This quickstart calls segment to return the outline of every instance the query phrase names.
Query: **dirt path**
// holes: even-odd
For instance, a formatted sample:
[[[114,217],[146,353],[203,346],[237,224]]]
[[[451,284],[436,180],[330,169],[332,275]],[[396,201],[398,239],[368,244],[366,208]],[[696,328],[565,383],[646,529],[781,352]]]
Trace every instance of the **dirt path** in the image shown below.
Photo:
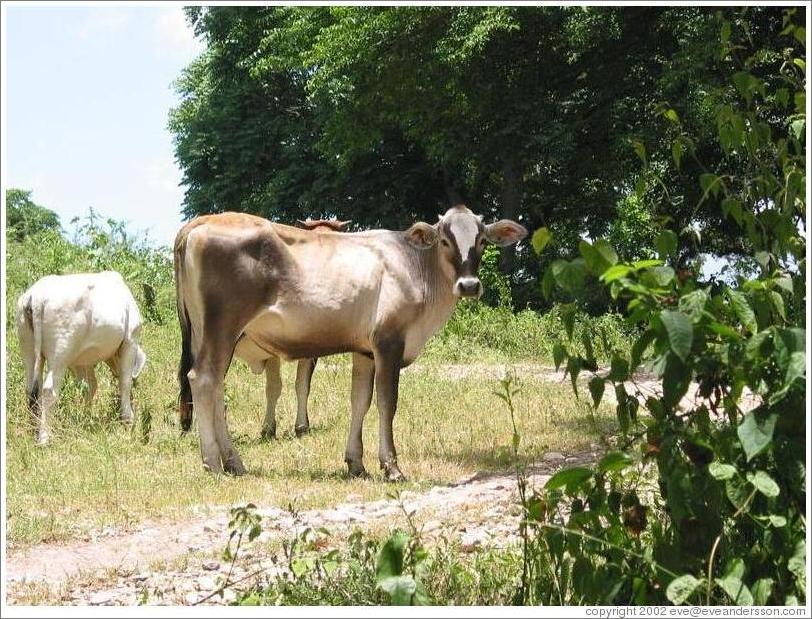
[[[43,544],[8,553],[5,576],[10,604],[43,603],[105,605],[160,604],[192,604],[200,602],[223,583],[230,567],[220,557],[228,537],[228,508],[213,507],[209,514],[181,522],[163,523],[144,522],[136,531],[104,536],[94,541],[64,544]],[[281,573],[281,553],[272,551],[274,541],[290,540],[306,528],[329,530],[326,544],[339,544],[354,528],[382,532],[407,525],[403,509],[410,511],[428,539],[441,535],[459,541],[463,551],[474,551],[482,547],[503,546],[516,540],[519,513],[514,472],[478,474],[446,486],[435,486],[424,492],[402,492],[400,501],[389,499],[363,503],[349,501],[332,508],[291,513],[277,507],[259,506],[257,511],[262,517],[263,533],[251,544],[245,545],[229,582],[241,581],[205,603],[225,603],[234,599],[238,591]],[[531,486],[540,487],[560,466],[593,461],[598,452],[585,452],[568,456],[552,452],[528,471]]]

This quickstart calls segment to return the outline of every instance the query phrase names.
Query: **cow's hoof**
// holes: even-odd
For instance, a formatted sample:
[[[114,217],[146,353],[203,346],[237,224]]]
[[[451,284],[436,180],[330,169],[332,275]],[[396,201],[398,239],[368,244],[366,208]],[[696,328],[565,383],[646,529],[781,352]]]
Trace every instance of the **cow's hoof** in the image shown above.
[[[295,430],[295,434],[297,438],[301,438],[301,437],[310,433],[310,426],[308,425],[309,426],[296,427]]]
[[[272,440],[276,439],[276,428],[263,427],[261,434],[261,440]]]
[[[245,475],[247,471],[242,462],[239,456],[234,455],[227,460],[224,464],[224,468],[225,472],[235,476],[241,476]]]
[[[38,434],[35,444],[39,447],[44,447],[48,445],[49,441],[49,435],[44,433]]]
[[[384,465],[383,464],[382,468],[384,472],[385,481],[394,483],[407,481],[406,479],[395,463],[388,463]]]
[[[132,415],[125,417],[121,417],[121,422],[126,426],[132,426],[134,422],[134,417]]]
[[[348,476],[353,479],[368,479],[370,476],[365,469],[362,463],[356,463],[348,462]]]

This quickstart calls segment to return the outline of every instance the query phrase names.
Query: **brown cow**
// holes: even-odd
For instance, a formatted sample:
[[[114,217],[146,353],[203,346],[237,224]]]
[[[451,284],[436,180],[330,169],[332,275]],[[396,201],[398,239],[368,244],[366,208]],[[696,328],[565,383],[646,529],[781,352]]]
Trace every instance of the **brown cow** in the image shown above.
[[[370,405],[374,380],[379,414],[379,461],[388,481],[404,480],[398,467],[391,425],[396,411],[400,369],[415,360],[430,337],[445,324],[459,298],[481,296],[482,288],[477,272],[486,240],[506,247],[526,237],[526,228],[508,219],[487,225],[462,204],[449,209],[434,226],[420,221],[405,231],[378,230],[354,233],[312,233],[246,214],[232,213],[202,216],[186,224],[177,235],[174,253],[178,308],[182,337],[180,374],[182,418],[191,415],[192,402],[197,411],[202,458],[207,470],[242,475],[246,470],[231,441],[224,412],[223,380],[233,354],[243,338],[267,353],[288,359],[310,358],[345,352],[353,352],[350,431],[345,456],[351,476],[363,475],[362,421]]]

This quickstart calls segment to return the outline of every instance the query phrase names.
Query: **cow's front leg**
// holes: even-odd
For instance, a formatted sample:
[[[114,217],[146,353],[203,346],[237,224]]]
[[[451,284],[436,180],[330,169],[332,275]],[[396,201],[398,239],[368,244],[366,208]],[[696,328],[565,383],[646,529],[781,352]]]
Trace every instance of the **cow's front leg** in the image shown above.
[[[316,358],[299,360],[297,365],[296,384],[295,382],[297,401],[297,414],[295,426],[295,433],[298,438],[309,432],[310,428],[308,413],[308,400],[310,391],[312,376],[317,362]]]
[[[277,426],[275,413],[277,404],[282,390],[282,385],[280,367],[280,359],[276,356],[270,356],[265,363],[266,387],[265,391],[266,395],[266,412],[261,433],[261,439],[272,439],[276,437]]]
[[[58,401],[59,394],[64,376],[64,368],[55,365],[54,369],[49,368],[45,375],[42,388],[39,410],[34,412],[39,416],[39,425],[37,437],[37,445],[45,445],[49,442],[48,420],[48,416]]]
[[[375,364],[377,399],[379,414],[379,460],[386,479],[393,482],[405,481],[405,477],[398,468],[392,426],[397,407],[398,392],[400,369],[403,353],[403,342],[395,341],[379,347],[375,354]]]
[[[350,477],[363,477],[367,476],[363,463],[363,448],[362,431],[364,418],[370,406],[373,392],[373,382],[375,374],[375,362],[366,356],[356,353],[353,357],[351,400],[352,413],[348,440],[345,455],[345,459]]]

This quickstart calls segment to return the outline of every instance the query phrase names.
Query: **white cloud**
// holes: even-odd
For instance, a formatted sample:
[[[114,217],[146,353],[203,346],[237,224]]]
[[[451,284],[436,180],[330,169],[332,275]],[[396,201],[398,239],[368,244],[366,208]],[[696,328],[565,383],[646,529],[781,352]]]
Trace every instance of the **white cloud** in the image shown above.
[[[174,6],[166,9],[161,9],[155,22],[155,30],[159,40],[158,44],[164,51],[168,51],[173,54],[182,56],[187,59],[191,59],[204,50],[204,44],[199,39],[195,38],[192,30],[186,20],[182,7]]]

